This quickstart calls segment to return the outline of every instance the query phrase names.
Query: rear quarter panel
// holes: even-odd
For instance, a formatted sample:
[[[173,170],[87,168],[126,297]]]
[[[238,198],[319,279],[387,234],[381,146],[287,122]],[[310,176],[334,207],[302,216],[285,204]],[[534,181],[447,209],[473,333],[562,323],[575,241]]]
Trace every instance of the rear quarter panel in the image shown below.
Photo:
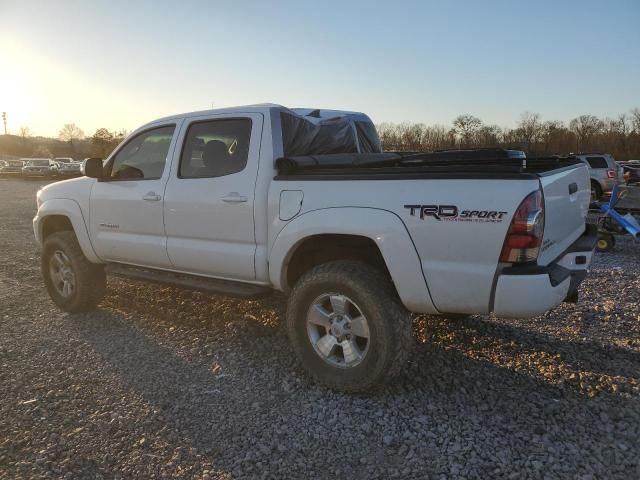
[[[439,312],[456,313],[488,313],[494,279],[505,235],[514,212],[527,194],[537,189],[539,184],[537,179],[506,180],[502,179],[436,179],[422,180],[374,180],[274,181],[271,185],[269,218],[275,219],[271,226],[270,245],[286,223],[278,219],[277,205],[281,190],[299,190],[303,192],[303,200],[299,215],[318,209],[328,208],[357,207],[375,208],[393,213],[400,219],[409,233],[435,307]],[[420,213],[422,206],[455,206],[459,215],[438,218]],[[373,222],[367,229],[375,239],[378,226]],[[323,228],[331,228],[329,216]],[[348,229],[349,225],[341,225],[341,229]],[[488,219],[489,212],[497,213]]]

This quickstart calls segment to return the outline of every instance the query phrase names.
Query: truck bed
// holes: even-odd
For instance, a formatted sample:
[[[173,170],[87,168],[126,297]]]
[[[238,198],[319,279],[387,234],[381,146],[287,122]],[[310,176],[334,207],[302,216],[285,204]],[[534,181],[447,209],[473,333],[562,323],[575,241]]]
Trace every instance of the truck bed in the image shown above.
[[[304,217],[307,213],[348,207],[368,211],[389,212],[402,221],[413,242],[434,304],[438,311],[462,313],[489,312],[491,307],[490,299],[502,247],[512,218],[525,197],[539,189],[543,192],[545,215],[543,243],[537,261],[538,266],[546,266],[554,261],[585,232],[584,218],[588,208],[590,192],[588,171],[585,165],[570,157],[524,158],[523,152],[502,150],[418,153],[340,154],[288,157],[275,160],[278,172],[272,185],[272,198],[279,198],[283,190],[301,192],[295,207],[299,209],[299,217]],[[425,208],[445,212],[442,217],[422,215]]]

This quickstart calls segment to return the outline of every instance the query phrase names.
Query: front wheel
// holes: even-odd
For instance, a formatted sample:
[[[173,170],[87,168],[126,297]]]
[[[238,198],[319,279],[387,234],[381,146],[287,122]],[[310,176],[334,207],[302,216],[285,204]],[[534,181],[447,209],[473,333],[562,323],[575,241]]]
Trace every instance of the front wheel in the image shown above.
[[[364,263],[353,261],[334,261],[316,267],[303,275],[294,287],[288,302],[287,317],[287,331],[294,349],[304,369],[319,383],[337,390],[353,392],[364,391],[397,375],[406,363],[413,342],[411,317],[397,297],[389,280],[383,273]]]
[[[79,312],[93,309],[104,296],[106,289],[106,277],[102,265],[92,263],[84,256],[73,231],[61,231],[48,236],[43,245],[41,260],[41,270],[49,295],[56,305],[68,312]]]

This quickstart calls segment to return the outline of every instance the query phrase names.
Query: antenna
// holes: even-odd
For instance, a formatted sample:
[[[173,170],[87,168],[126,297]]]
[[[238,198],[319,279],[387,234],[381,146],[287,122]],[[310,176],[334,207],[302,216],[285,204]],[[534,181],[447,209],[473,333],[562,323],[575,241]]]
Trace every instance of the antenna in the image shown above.
[[[2,112],[2,118],[4,125],[4,135],[7,135],[7,114],[6,112]]]

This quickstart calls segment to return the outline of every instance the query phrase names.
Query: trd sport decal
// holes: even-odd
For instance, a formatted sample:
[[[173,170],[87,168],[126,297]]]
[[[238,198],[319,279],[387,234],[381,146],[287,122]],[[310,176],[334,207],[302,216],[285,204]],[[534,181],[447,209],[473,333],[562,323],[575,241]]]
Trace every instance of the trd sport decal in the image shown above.
[[[404,208],[410,209],[410,215],[415,216],[416,212],[423,221],[427,217],[431,217],[439,221],[453,221],[476,222],[483,222],[498,223],[502,222],[504,216],[508,212],[500,211],[476,210],[464,210],[460,211],[456,205],[404,205]]]

